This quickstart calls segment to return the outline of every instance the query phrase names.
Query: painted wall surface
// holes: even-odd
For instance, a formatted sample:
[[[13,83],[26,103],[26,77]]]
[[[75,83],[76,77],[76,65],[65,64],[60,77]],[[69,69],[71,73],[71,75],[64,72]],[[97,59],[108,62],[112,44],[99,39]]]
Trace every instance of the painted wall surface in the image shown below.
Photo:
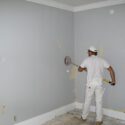
[[[78,12],[74,14],[74,21],[75,29],[74,27],[75,35],[75,60],[79,65],[87,56],[87,50],[91,45],[95,46],[99,49],[104,50],[104,54],[100,54],[114,67],[116,74],[117,85],[114,87],[106,85],[103,85],[107,88],[106,89],[104,96],[104,107],[107,108],[114,109],[122,111],[125,110],[125,101],[124,97],[125,85],[124,80],[125,82],[125,76],[124,78],[125,70],[124,71],[125,64],[125,14],[125,4],[121,5],[120,5],[108,7],[97,9],[88,10],[83,12]],[[85,90],[86,78],[86,74],[84,73],[79,73],[78,77],[76,80],[75,89],[76,87],[76,100],[80,102],[84,102]],[[104,75],[106,78],[110,78],[108,72],[105,72]],[[114,9],[114,13],[113,15],[113,11]]]
[[[59,9],[54,8],[40,5],[22,0],[0,0],[0,105],[5,105],[5,113],[0,113],[0,124],[9,125],[14,123],[13,118],[15,114],[18,122],[25,120],[60,107],[74,102],[74,82],[69,79],[69,75],[66,71],[69,67],[64,66],[64,57],[67,55],[74,57],[73,27],[73,13]]]
[[[104,50],[104,54],[100,54],[114,67],[116,73],[117,83],[115,87],[104,85],[106,89],[104,96],[104,107],[123,111],[125,108],[124,92],[125,88],[124,80],[125,81],[124,75],[125,73],[124,69],[125,55],[124,43],[125,39],[125,5],[119,5],[110,7],[106,7],[98,9],[89,10],[82,12],[78,12],[74,14],[68,11],[40,5],[33,3],[27,2],[24,0],[0,0],[0,86],[0,124],[7,125],[13,124],[33,117],[71,103],[75,100],[80,102],[84,102],[85,90],[86,77],[86,73],[79,73],[77,78],[75,82],[75,96],[74,93],[74,81],[69,79],[69,75],[66,71],[72,67],[66,67],[63,62],[66,55],[71,56],[74,60],[74,51],[75,53],[75,62],[79,65],[87,55],[86,53],[89,46],[93,45],[100,49],[100,50]],[[110,78],[106,71],[103,75],[107,78]],[[5,106],[4,112],[1,110],[1,106]],[[14,122],[14,117],[15,115],[18,121]],[[110,12],[113,13],[114,9],[114,14],[110,14]]]

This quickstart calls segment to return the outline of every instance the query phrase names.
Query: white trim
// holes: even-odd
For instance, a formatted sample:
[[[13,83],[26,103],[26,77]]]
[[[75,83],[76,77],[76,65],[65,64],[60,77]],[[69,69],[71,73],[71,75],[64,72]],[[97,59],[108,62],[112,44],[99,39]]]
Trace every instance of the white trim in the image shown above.
[[[37,116],[28,120],[15,124],[16,125],[41,125],[48,121],[53,119],[57,116],[61,115],[74,109],[75,109],[75,103],[74,103],[67,105],[57,109],[49,112],[41,115],[39,116]]]
[[[82,109],[83,105],[82,103],[76,102],[71,104],[70,104],[54,110],[41,115],[35,117],[25,121],[15,124],[16,125],[41,125],[48,121],[53,119],[58,116],[70,111],[76,109],[76,108],[78,109]],[[125,120],[125,113],[124,113],[117,111],[109,109],[104,108],[103,110],[104,114],[104,115],[109,116],[113,118],[115,118],[121,120]],[[91,112],[95,112],[95,106],[91,106],[90,110]]]
[[[66,10],[74,12],[85,11],[91,9],[99,8],[104,7],[116,5],[123,4],[125,4],[125,0],[110,0],[98,2],[90,4],[78,6],[74,7],[76,6],[72,6],[60,3],[55,1],[47,0],[25,0],[27,1],[36,3],[45,5],[57,8]]]
[[[75,102],[75,108],[78,109],[82,109],[83,107],[83,103],[77,102]]]
[[[61,9],[71,11],[73,12],[74,9],[72,8],[74,7],[64,4],[54,1],[46,0],[27,0],[25,1],[32,2],[45,5],[48,6],[49,6]]]
[[[125,113],[114,110],[103,108],[103,111],[104,115],[114,118],[122,120],[125,120]],[[82,103],[76,102],[75,103],[75,107],[78,109],[82,109],[83,105]],[[90,109],[91,112],[95,112],[95,106],[91,106]]]
[[[111,6],[115,5],[124,4],[125,4],[125,0],[108,0],[106,1],[98,2],[86,5],[75,7],[74,8],[74,12],[85,11],[91,9],[99,8]]]

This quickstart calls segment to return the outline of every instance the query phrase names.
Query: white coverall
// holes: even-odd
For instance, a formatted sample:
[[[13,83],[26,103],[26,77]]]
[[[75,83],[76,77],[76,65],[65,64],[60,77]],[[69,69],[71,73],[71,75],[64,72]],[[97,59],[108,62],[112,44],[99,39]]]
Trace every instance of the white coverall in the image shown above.
[[[80,66],[83,68],[87,68],[87,81],[85,97],[85,101],[83,109],[82,118],[85,119],[86,119],[89,113],[89,109],[91,104],[92,97],[95,93],[96,105],[96,121],[102,121],[103,112],[102,111],[102,101],[104,90],[104,88],[102,86],[103,82],[102,84],[102,75],[104,68],[108,68],[111,66],[103,59],[98,57],[98,56],[93,55],[84,60],[82,64]]]

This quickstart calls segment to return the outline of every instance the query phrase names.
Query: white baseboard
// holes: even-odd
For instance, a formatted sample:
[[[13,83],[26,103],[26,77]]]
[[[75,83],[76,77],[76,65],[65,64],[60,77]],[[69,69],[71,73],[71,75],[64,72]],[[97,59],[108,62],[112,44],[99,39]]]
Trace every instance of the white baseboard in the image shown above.
[[[57,116],[61,115],[72,110],[77,109],[75,108],[79,109],[82,109],[83,105],[84,104],[77,102],[73,102],[75,103],[70,104],[54,110],[46,113],[39,116],[37,116],[28,120],[15,124],[16,125],[41,125],[48,121],[53,119]],[[125,120],[125,113],[124,113],[117,111],[109,109],[104,108],[103,110],[104,114],[104,115],[109,116],[113,118],[119,119],[121,120]],[[95,106],[91,106],[90,110],[91,112],[95,112]]]
[[[103,114],[107,116],[111,116],[110,117],[122,120],[125,120],[125,113],[113,110],[109,109],[103,108]],[[83,108],[83,104],[78,102],[75,102],[75,107],[78,109],[82,109]],[[91,106],[90,109],[91,112],[95,112],[95,106]]]
[[[46,113],[39,116],[37,116],[33,118],[19,123],[15,124],[16,125],[41,125],[48,121],[53,119],[57,116],[61,115],[74,109],[75,109],[75,103],[74,103],[67,105],[52,111]]]

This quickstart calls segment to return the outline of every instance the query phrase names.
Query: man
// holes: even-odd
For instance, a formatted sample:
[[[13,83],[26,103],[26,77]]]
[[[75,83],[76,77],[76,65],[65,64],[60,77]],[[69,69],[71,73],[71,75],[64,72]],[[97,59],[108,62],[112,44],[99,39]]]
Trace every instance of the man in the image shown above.
[[[82,117],[81,117],[83,121],[86,121],[87,117],[89,113],[90,104],[91,104],[92,97],[95,93],[96,107],[96,125],[101,125],[103,123],[102,119],[103,115],[102,108],[102,99],[104,91],[104,88],[102,86],[103,83],[101,82],[103,81],[102,74],[105,67],[109,72],[112,80],[111,83],[111,85],[115,85],[116,84],[115,75],[113,68],[103,59],[98,57],[97,55],[98,53],[96,48],[94,47],[90,47],[88,51],[88,58],[84,60],[82,64],[79,66],[78,70],[79,72],[86,71],[87,73],[87,80],[86,91],[84,107],[83,114],[82,112]]]

